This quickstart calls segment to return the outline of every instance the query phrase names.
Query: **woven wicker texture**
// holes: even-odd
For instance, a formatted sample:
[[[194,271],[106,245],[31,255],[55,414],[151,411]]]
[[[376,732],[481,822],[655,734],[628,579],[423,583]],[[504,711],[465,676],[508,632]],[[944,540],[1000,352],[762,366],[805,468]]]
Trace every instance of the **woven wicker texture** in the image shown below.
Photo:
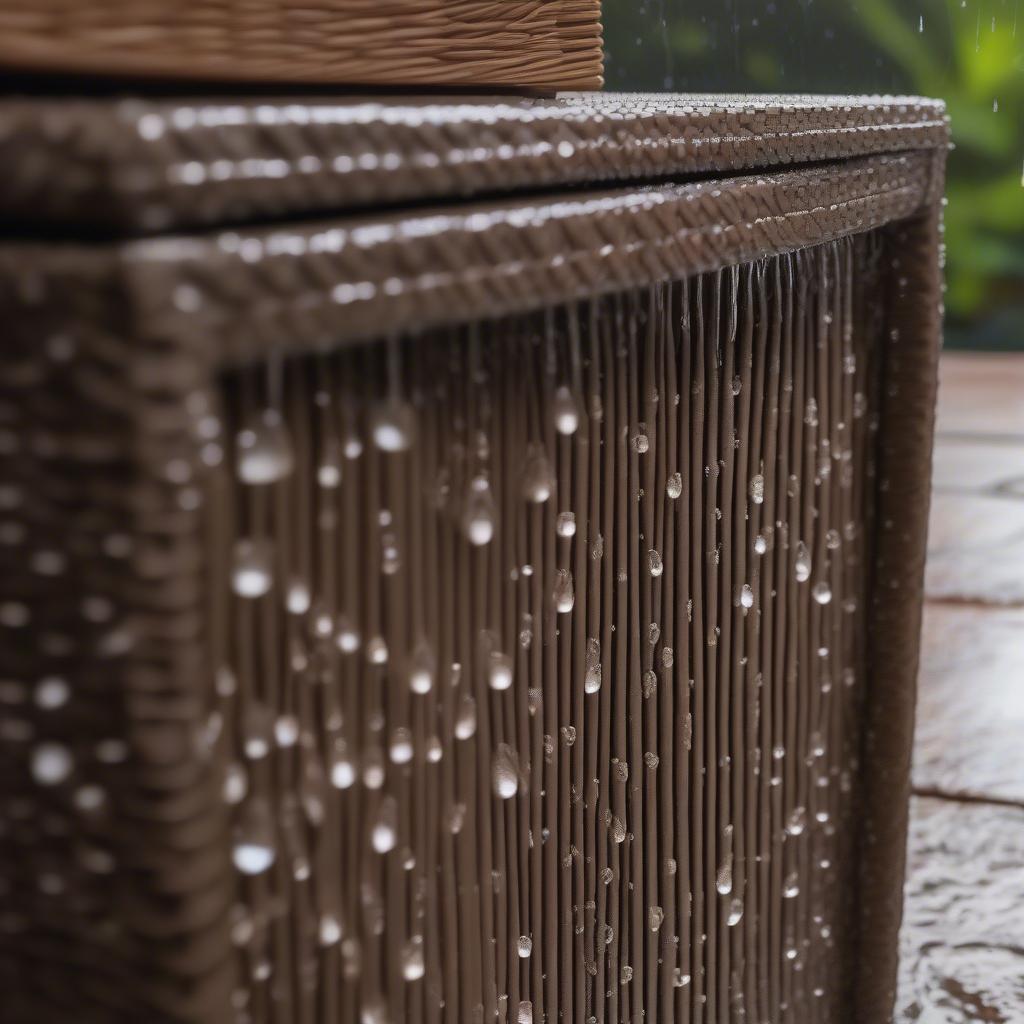
[[[642,96],[590,94],[547,100],[506,99],[368,100],[95,101],[7,100],[0,107],[0,160],[6,175],[0,195],[0,217],[7,221],[39,220],[135,232],[271,218],[425,199],[453,199],[554,186],[791,167],[795,164],[873,154],[944,149],[948,133],[943,103],[911,97],[731,96]]]
[[[167,78],[197,81],[212,80],[401,85],[453,85],[556,89],[600,87],[602,80],[602,49],[599,0],[350,0],[187,0],[106,0],[102,3],[82,3],[77,0],[35,0],[27,5],[5,0],[0,5],[0,63],[19,69]]]
[[[885,1024],[892,1007],[940,300],[938,226],[943,129],[920,149],[737,178],[340,216],[320,222],[138,240],[0,245],[0,656],[0,974],[4,1022],[474,1020],[478,1007],[524,1017],[660,1015],[710,1023],[724,1014]]]

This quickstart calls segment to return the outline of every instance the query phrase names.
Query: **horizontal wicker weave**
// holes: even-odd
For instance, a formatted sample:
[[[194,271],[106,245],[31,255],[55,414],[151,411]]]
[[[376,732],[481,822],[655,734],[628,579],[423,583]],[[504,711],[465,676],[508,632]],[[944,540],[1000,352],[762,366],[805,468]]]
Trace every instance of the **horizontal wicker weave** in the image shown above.
[[[939,322],[939,217],[945,135],[941,107],[914,100],[888,134],[852,124],[825,134],[821,160],[801,168],[766,159],[779,111],[682,99],[662,116],[687,143],[661,167],[709,142],[717,179],[631,184],[639,127],[626,116],[589,151],[590,165],[529,163],[549,192],[493,198],[473,175],[392,187],[396,196],[432,195],[435,204],[372,211],[327,175],[319,219],[134,238],[0,243],[0,658],[0,968],[5,1022],[357,1022],[595,1019],[846,1021],[883,1024],[892,1012]],[[193,138],[216,148],[218,135],[174,129],[174,106],[75,110],[79,158],[62,165],[39,144],[49,235],[105,149],[149,131],[172,148],[133,164],[162,176]],[[247,126],[219,137],[302,155],[295,100],[266,106],[263,134]],[[197,182],[191,211],[181,182],[167,177],[169,224],[213,223],[230,208],[229,191]],[[292,170],[246,191],[248,214],[304,209]],[[457,104],[402,151],[456,166],[444,126]],[[707,126],[743,118],[759,142],[715,150]],[[393,151],[353,135],[349,160]],[[19,102],[0,118],[37,140]],[[552,190],[552,185],[620,178],[602,190]],[[559,129],[542,119],[534,147],[542,155]],[[113,205],[119,179],[102,171],[93,180]],[[151,180],[125,223],[161,197]],[[417,108],[393,100],[398,136]],[[344,156],[344,132],[331,130],[332,162]],[[196,148],[204,167],[228,156]]]
[[[541,100],[499,98],[281,101],[251,99],[215,101],[152,100],[102,101],[11,100],[0,106],[0,161],[6,176],[0,195],[0,218],[134,232],[147,232],[294,216],[420,200],[447,200],[528,189],[763,170],[869,154],[941,150],[949,136],[943,103],[914,97],[726,96],[588,94]]]
[[[0,0],[0,65],[22,69],[179,79],[401,86],[430,85],[551,89],[593,88],[601,86],[603,59],[599,0],[343,0],[103,0],[102,4],[77,0]]]

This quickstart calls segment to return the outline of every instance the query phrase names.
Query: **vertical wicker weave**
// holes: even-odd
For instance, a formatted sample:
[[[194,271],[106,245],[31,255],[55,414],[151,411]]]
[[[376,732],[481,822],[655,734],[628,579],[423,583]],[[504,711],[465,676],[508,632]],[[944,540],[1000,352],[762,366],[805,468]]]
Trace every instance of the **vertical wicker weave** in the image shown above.
[[[569,98],[560,102],[452,103],[12,103],[0,109],[6,221],[66,235],[116,223],[123,240],[0,243],[0,687],[0,966],[5,1022],[625,1021],[885,1022],[893,998],[940,306],[938,226],[946,127],[941,105],[914,99]]]

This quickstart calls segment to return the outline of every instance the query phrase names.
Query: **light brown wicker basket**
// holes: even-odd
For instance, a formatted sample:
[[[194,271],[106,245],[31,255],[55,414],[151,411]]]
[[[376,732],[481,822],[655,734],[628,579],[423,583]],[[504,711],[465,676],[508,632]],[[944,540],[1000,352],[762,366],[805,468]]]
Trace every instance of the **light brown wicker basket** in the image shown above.
[[[0,65],[26,70],[125,75],[194,80],[269,81],[345,84],[480,86],[544,89],[598,88],[602,81],[602,47],[599,0],[251,0],[106,0],[100,4],[71,0],[0,0]]]

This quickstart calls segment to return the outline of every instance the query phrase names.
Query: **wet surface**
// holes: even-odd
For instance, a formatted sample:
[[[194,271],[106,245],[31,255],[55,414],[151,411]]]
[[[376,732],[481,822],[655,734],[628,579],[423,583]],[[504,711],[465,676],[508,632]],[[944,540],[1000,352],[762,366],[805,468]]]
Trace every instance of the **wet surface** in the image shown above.
[[[1024,356],[951,355],[942,358],[939,410],[917,730],[914,757],[914,785],[899,990],[896,1019],[899,1023],[1024,1022],[1024,593]]]
[[[914,783],[918,790],[935,790],[951,794],[1024,802],[1024,663],[1021,648],[1024,631],[1024,608],[996,609],[933,604],[926,615],[914,763]]]
[[[969,1021],[1016,1022],[1024,1019],[1024,891],[1024,808],[965,803],[942,799],[916,798],[913,804],[901,973],[897,1020],[939,1024],[958,1024]]]

